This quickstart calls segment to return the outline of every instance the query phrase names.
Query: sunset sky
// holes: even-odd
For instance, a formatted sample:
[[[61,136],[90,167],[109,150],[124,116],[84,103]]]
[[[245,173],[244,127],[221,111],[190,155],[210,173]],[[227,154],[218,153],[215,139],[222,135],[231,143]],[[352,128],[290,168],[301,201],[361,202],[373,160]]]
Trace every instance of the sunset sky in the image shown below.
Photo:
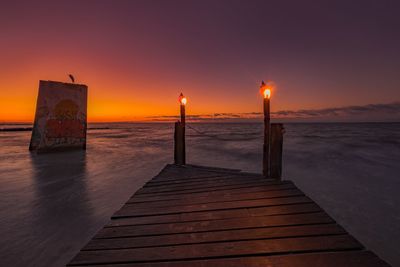
[[[72,73],[78,82],[89,85],[88,121],[118,121],[141,120],[151,117],[175,115],[178,111],[177,97],[181,91],[188,97],[188,113],[203,115],[218,113],[237,114],[260,112],[262,108],[258,87],[262,79],[275,81],[276,87],[272,94],[272,111],[322,110],[355,107],[383,107],[387,110],[374,119],[384,119],[391,114],[400,117],[400,1],[393,0],[361,1],[190,1],[100,1],[27,1],[11,0],[2,2],[0,9],[0,121],[33,121],[39,80],[69,81],[68,74]]]

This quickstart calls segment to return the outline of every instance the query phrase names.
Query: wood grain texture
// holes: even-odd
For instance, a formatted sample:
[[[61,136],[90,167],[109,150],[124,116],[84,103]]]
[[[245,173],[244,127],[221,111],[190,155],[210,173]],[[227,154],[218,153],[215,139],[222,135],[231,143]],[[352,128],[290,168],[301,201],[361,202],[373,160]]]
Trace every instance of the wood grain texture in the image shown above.
[[[169,261],[149,263],[133,263],[121,264],[91,265],[92,267],[136,267],[140,266],[145,267],[207,267],[212,266],[235,267],[310,267],[388,267],[388,265],[371,252],[367,251],[339,251],[337,252],[333,252],[294,254],[271,256],[254,256],[230,258],[206,259],[196,260]],[[76,265],[79,266],[88,266],[86,265]]]
[[[240,208],[251,207],[257,207],[272,206],[292,204],[299,203],[308,203],[312,202],[308,197],[304,196],[290,196],[292,197],[270,198],[262,199],[244,200],[240,200],[199,204],[184,205],[163,207],[140,207],[138,208],[133,205],[126,205],[115,214],[114,217],[121,216],[136,216],[151,215],[168,214],[190,212],[212,210],[219,210]]]
[[[257,240],[258,239],[268,239],[288,237],[301,237],[310,236],[331,235],[346,234],[343,228],[335,224],[319,224],[315,225],[309,225],[293,226],[257,228],[213,231],[211,232],[189,233],[182,233],[166,235],[124,238],[96,239],[92,239],[87,246],[82,249],[85,250],[92,250],[115,249],[143,247],[147,247],[171,245],[193,244],[200,243],[208,243],[226,241]]]
[[[177,222],[202,221],[227,219],[232,218],[239,218],[253,216],[263,216],[292,214],[309,213],[321,211],[320,207],[314,203],[307,203],[303,204],[298,204],[275,206],[263,207],[245,208],[213,211],[195,212],[162,215],[140,216],[134,217],[130,216],[112,219],[110,223],[105,226],[107,227],[129,225],[152,224],[159,224]]]
[[[237,188],[224,189],[218,190],[202,190],[199,192],[194,192],[186,194],[171,194],[165,195],[147,194],[135,195],[129,199],[128,203],[136,203],[156,201],[160,201],[177,199],[181,199],[183,202],[189,199],[196,197],[206,197],[213,198],[224,195],[235,195],[247,193],[258,192],[274,191],[288,189],[297,189],[292,183],[284,183],[282,184],[271,185],[259,186],[241,186]]]
[[[348,235],[337,235],[333,236],[304,237],[298,238],[286,238],[267,240],[258,240],[201,244],[193,244],[182,246],[174,246],[143,248],[108,250],[82,251],[71,263],[76,264],[123,262],[147,262],[163,260],[190,259],[194,259],[220,257],[250,255],[264,254],[273,255],[284,253],[330,251],[339,250],[360,249],[361,245],[353,238]]]
[[[281,226],[296,225],[315,224],[332,223],[333,221],[327,214],[323,212],[317,213],[298,214],[290,215],[263,216],[257,217],[237,218],[217,220],[192,222],[182,222],[166,224],[143,225],[114,227],[108,228],[104,228],[97,233],[94,238],[108,238],[133,236],[152,235],[171,234],[175,233],[194,232],[199,232],[236,229],[249,228],[272,227]]]
[[[267,180],[260,175],[242,173],[237,170],[192,166],[167,165],[160,173],[129,199],[127,203],[113,215],[111,221],[91,239],[68,265],[73,266],[133,267],[137,266],[154,267],[188,266],[192,267],[215,266],[225,266],[306,267],[310,266],[325,267],[341,266],[352,267],[387,267],[388,265],[371,252],[365,250],[361,244],[351,236],[314,202],[295,186],[292,182]]]

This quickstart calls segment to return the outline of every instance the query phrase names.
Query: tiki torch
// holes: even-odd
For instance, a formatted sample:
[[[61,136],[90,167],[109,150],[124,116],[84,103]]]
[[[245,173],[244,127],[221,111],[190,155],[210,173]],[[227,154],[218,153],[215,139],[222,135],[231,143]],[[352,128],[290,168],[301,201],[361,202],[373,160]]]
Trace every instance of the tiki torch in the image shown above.
[[[180,107],[180,113],[182,126],[185,126],[185,106],[187,102],[187,98],[181,93],[179,97]]]
[[[261,92],[263,96],[264,116],[264,134],[263,155],[263,175],[268,178],[269,178],[270,175],[269,170],[270,148],[270,103],[271,89],[270,87],[266,85],[264,81],[263,80],[260,86],[260,92]]]
[[[181,93],[178,99],[180,104],[180,112],[181,120],[176,122],[175,124],[174,145],[175,143],[174,150],[174,160],[175,164],[180,165],[185,165],[186,163],[185,142],[185,106],[187,102],[187,100],[185,96]]]

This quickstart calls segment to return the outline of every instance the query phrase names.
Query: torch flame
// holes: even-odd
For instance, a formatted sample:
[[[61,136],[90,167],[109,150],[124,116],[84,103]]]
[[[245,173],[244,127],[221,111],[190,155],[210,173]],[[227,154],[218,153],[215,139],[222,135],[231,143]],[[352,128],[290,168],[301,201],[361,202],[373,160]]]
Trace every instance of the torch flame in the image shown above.
[[[178,99],[181,105],[186,105],[187,101],[187,98],[181,93]]]
[[[181,104],[186,105],[187,101],[187,98],[185,97],[184,96],[181,100]]]
[[[263,96],[264,94],[264,98],[266,98],[270,99],[271,93],[271,89],[267,88],[265,90],[264,88]]]
[[[260,87],[260,92],[263,96],[266,99],[270,99],[271,95],[271,85],[267,85],[264,81],[262,81]]]

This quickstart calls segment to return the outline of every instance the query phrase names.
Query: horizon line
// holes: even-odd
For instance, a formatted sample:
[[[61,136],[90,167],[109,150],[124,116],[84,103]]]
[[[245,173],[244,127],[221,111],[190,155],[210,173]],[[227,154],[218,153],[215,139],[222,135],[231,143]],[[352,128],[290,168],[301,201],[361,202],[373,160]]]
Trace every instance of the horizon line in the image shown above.
[[[287,122],[351,122],[400,122],[400,101],[396,101],[391,103],[377,104],[355,105],[314,109],[282,110],[271,112],[271,120]],[[218,112],[220,113],[200,114],[187,114],[186,119],[190,122],[243,122],[257,122],[262,120],[263,116],[263,112],[241,112],[237,113],[227,112]],[[155,115],[126,118],[110,118],[92,117],[88,116],[88,123],[122,123],[126,122],[137,123],[147,123],[151,122],[158,123],[164,122],[168,123],[177,121],[180,117],[178,113],[175,115]],[[0,123],[5,124],[25,124],[29,123],[33,124],[33,119],[29,120],[2,120]]]

